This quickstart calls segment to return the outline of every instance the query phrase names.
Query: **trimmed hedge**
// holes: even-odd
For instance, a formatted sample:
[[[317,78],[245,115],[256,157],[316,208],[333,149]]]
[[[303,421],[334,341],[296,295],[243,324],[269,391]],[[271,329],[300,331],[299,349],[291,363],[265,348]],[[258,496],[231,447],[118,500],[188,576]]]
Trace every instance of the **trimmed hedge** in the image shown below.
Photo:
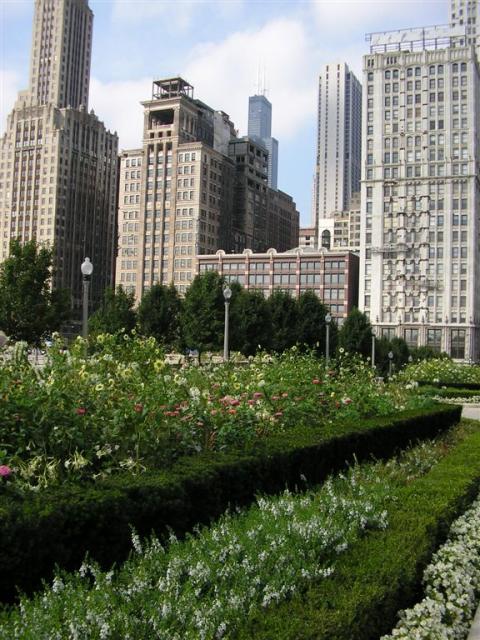
[[[302,474],[314,485],[355,458],[361,460],[374,456],[378,458],[387,457],[413,440],[430,438],[460,420],[461,406],[439,405],[427,410],[406,412],[394,417],[378,417],[361,423],[331,425],[321,429],[295,429],[261,441],[249,451],[209,454],[180,459],[167,471],[148,472],[138,477],[118,476],[94,485],[65,485],[20,499],[2,499],[0,503],[0,598],[6,602],[12,602],[18,589],[29,594],[41,586],[42,579],[51,579],[55,565],[70,570],[77,569],[87,552],[105,568],[126,558],[131,548],[131,525],[143,537],[154,531],[161,538],[171,529],[180,536],[200,523],[207,523],[222,514],[228,506],[249,504],[257,493],[273,493],[298,484]]]
[[[440,388],[445,386],[450,388],[472,390],[476,390],[480,391],[480,383],[472,383],[447,381],[441,381],[437,382],[424,380],[426,381],[417,381],[419,386],[427,386]]]
[[[480,431],[476,424],[474,430],[427,474],[399,491],[389,510],[389,525],[385,531],[373,531],[337,560],[334,574],[329,578],[312,586],[303,594],[257,615],[246,622],[245,627],[231,636],[236,640],[272,640],[370,640],[391,632],[398,620],[398,611],[409,607],[421,599],[421,581],[424,569],[429,563],[433,553],[446,539],[450,525],[476,497],[480,489]]]
[[[436,396],[444,398],[469,398],[473,397],[480,396],[480,389],[476,390],[469,389],[462,387],[455,388],[451,386],[445,387],[433,387],[429,386],[431,387],[426,387],[421,390],[422,395],[431,396]]]

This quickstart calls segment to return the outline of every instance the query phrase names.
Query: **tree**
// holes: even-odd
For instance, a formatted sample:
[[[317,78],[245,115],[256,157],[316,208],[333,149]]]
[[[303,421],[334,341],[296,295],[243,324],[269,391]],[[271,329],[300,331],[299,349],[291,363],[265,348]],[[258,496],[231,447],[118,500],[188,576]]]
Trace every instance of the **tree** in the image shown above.
[[[268,300],[272,321],[272,337],[271,346],[274,352],[282,352],[296,344],[297,340],[297,326],[298,314],[296,300],[289,294],[282,291],[274,291]]]
[[[179,338],[179,316],[181,305],[181,301],[173,284],[168,287],[160,284],[154,284],[143,296],[137,311],[139,330],[145,335],[150,336],[154,336],[159,343],[171,348],[176,344]]]
[[[271,342],[272,326],[271,315],[269,305],[261,292],[256,290],[247,291],[242,289],[233,292],[231,306],[230,324],[231,328],[231,346],[233,350],[239,351],[246,356],[254,355],[259,348],[268,350]]]
[[[0,267],[0,328],[11,338],[18,341],[22,340],[37,346],[47,335],[59,329],[63,322],[69,319],[71,311],[71,300],[70,293],[64,289],[51,290],[53,254],[52,249],[39,246],[34,239],[22,245],[19,240],[13,240],[10,245],[10,255]]]
[[[408,361],[409,355],[409,351],[407,343],[402,338],[394,337],[390,340],[387,337],[383,336],[376,340],[376,353],[375,364],[378,372],[384,376],[388,375],[390,366],[390,359],[387,354],[391,352],[393,356],[392,360],[393,370],[398,372]]]
[[[105,291],[101,307],[89,318],[89,334],[94,335],[102,333],[116,334],[122,330],[129,333],[135,328],[136,322],[136,314],[133,308],[135,301],[134,292],[128,293],[121,286],[116,289],[112,287],[108,287]]]
[[[223,294],[224,280],[216,271],[210,271],[196,276],[187,290],[184,298],[180,315],[181,341],[184,348],[197,349],[200,356],[203,351],[220,351],[223,345],[224,327],[224,298]]]
[[[306,291],[300,295],[297,301],[297,308],[298,316],[297,320],[296,337],[297,342],[301,346],[314,349],[320,354],[325,354],[326,340],[326,327],[325,318],[329,311],[327,308],[312,291]],[[335,323],[331,321],[330,328],[330,354],[335,350],[337,334],[337,328]]]
[[[359,353],[367,358],[371,353],[372,343],[372,329],[369,321],[365,314],[361,312],[356,308],[353,308],[338,332],[338,340],[339,346],[344,348],[346,352],[353,353]]]

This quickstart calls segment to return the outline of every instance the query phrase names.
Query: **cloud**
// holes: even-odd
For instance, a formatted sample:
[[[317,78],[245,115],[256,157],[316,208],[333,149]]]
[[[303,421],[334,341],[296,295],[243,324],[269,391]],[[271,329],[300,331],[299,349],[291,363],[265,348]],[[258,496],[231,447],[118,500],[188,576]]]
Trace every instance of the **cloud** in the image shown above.
[[[318,26],[323,36],[339,41],[348,40],[352,34],[360,36],[369,31],[380,31],[392,29],[407,28],[413,24],[432,24],[432,12],[437,13],[440,6],[444,9],[444,22],[448,21],[449,17],[447,0],[425,0],[422,4],[416,0],[318,0],[310,5]]]
[[[16,72],[9,70],[4,70],[0,69],[0,132],[3,133],[6,128],[8,114],[12,111],[18,92],[22,87],[20,87],[20,75]]]
[[[143,127],[143,109],[139,102],[149,99],[151,92],[151,78],[144,78],[134,81],[103,82],[93,77],[90,86],[90,97],[89,102],[90,106],[104,123],[107,129],[118,132],[120,140],[120,148],[136,148],[141,146]]]
[[[291,138],[304,124],[306,118],[312,117],[315,111],[316,93],[316,76],[318,65],[318,56],[303,24],[295,19],[282,18],[269,22],[259,29],[239,31],[216,43],[206,43],[196,46],[191,52],[183,74],[185,78],[195,86],[195,95],[214,108],[227,111],[243,135],[247,132],[248,96],[254,94],[259,63],[266,71],[267,95],[273,106],[273,121],[272,134],[279,138]]]
[[[212,2],[212,0],[114,0],[112,16],[114,21],[121,23],[125,22],[130,23],[147,23],[153,19],[162,19],[161,25],[163,29],[178,29],[185,31],[193,27],[196,20],[213,9],[218,14],[226,18],[231,18],[238,14],[244,3],[244,0],[223,0],[223,2]]]

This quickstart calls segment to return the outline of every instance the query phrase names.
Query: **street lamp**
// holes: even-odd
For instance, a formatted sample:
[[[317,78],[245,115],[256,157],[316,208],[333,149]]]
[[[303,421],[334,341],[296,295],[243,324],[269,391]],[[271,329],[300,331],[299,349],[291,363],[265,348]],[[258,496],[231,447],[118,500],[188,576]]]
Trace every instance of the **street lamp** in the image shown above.
[[[372,328],[372,336],[371,355],[371,365],[374,370],[375,367],[375,344],[376,336],[375,329]]]
[[[326,344],[325,353],[326,363],[328,364],[329,360],[330,342],[330,325],[332,318],[331,314],[327,313],[325,317],[326,329]]]
[[[390,351],[389,353],[388,351],[389,365],[389,377],[391,377],[392,376],[393,360],[394,355],[392,351]]]
[[[83,283],[83,309],[82,332],[83,339],[87,339],[88,333],[88,306],[89,292],[90,278],[92,274],[93,270],[93,265],[90,260],[87,256],[81,266],[81,270],[83,277],[82,281]]]
[[[224,338],[224,354],[223,359],[226,363],[229,359],[229,307],[230,299],[232,295],[232,291],[227,284],[223,289],[223,294],[225,302],[225,315]]]

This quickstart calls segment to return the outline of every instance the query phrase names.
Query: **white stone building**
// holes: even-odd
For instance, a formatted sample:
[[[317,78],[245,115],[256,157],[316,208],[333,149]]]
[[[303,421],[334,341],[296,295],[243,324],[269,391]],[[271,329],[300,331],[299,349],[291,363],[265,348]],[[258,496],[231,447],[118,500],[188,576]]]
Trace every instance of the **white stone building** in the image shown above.
[[[361,257],[359,303],[381,335],[404,337],[409,346],[426,345],[450,353],[454,358],[479,360],[480,289],[479,220],[479,70],[473,46],[465,44],[465,28],[435,27],[371,35],[371,52],[364,57],[363,135],[361,217]]]

